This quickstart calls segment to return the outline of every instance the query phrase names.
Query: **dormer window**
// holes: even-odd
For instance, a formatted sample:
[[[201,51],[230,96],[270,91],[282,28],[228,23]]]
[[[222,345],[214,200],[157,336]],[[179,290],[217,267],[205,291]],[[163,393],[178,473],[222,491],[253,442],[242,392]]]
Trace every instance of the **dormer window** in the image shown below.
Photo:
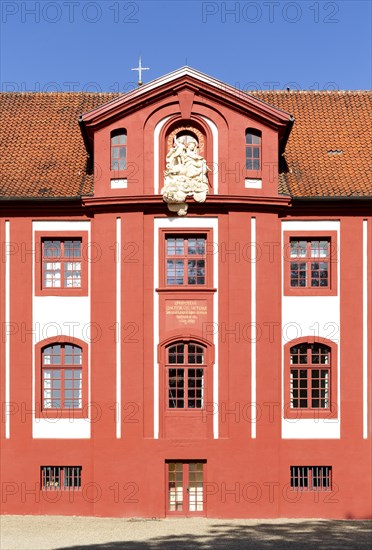
[[[257,130],[253,129],[246,129],[246,170],[261,170],[261,132]]]
[[[118,171],[122,170],[126,170],[127,166],[127,133],[125,129],[119,129],[111,132],[111,170],[115,170]]]

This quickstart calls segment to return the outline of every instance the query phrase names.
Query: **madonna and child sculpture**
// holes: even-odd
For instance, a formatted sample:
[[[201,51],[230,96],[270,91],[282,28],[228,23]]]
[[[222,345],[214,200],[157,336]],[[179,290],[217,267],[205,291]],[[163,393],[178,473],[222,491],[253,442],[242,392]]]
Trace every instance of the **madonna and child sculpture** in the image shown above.
[[[193,197],[196,202],[204,202],[209,189],[208,182],[206,174],[209,169],[206,164],[206,160],[198,153],[198,143],[196,139],[187,135],[187,142],[182,141],[175,136],[173,145],[168,152],[166,158],[166,169],[164,172],[164,186],[161,192],[164,200],[168,205],[169,211],[176,212],[180,216],[186,216],[188,207],[186,203],[187,197]]]

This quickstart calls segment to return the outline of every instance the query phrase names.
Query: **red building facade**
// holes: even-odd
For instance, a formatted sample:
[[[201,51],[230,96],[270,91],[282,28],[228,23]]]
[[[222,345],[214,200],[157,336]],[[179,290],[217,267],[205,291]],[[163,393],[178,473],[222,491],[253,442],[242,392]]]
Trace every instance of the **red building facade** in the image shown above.
[[[298,92],[244,93],[186,67],[126,94],[2,94],[6,141],[0,230],[2,247],[1,279],[1,505],[3,513],[160,517],[170,516],[367,518],[371,516],[371,295],[372,191],[367,119],[371,117],[371,95],[366,92]]]

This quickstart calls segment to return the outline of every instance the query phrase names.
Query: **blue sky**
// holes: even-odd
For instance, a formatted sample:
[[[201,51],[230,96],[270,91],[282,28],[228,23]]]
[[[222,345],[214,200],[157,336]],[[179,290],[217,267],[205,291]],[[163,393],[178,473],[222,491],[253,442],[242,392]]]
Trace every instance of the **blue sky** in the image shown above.
[[[283,89],[287,87],[302,89],[370,89],[372,80],[371,57],[371,0],[306,1],[252,0],[235,1],[169,0],[120,1],[110,0],[91,1],[67,0],[1,0],[1,91],[127,91],[136,86],[136,73],[129,69],[137,66],[138,56],[142,55],[143,65],[151,69],[143,74],[144,83],[187,64],[241,89]]]

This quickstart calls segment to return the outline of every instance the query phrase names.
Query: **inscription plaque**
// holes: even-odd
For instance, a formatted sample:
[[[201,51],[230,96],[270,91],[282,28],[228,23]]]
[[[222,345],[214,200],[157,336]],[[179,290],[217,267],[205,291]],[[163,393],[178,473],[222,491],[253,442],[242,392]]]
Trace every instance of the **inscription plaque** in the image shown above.
[[[207,320],[206,318],[208,310],[207,305],[207,300],[167,300],[165,305],[166,323],[166,329],[175,328],[182,326],[191,326],[200,325]]]

